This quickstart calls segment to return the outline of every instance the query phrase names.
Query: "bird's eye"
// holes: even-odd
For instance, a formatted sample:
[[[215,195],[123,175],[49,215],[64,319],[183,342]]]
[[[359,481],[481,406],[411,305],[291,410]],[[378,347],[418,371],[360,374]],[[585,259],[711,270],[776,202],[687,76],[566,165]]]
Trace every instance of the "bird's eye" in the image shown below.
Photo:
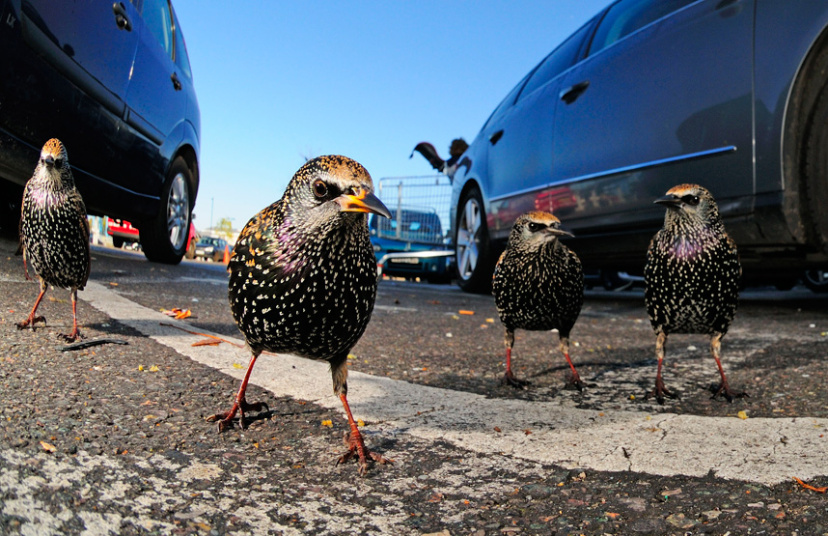
[[[681,200],[685,203],[692,206],[696,206],[700,203],[700,198],[698,196],[690,194],[689,194],[682,196]]]
[[[319,179],[314,182],[312,186],[314,195],[318,198],[323,198],[327,195],[328,191],[327,185],[321,180]]]
[[[63,158],[56,158],[54,162],[56,168],[57,167],[62,167],[64,162]]]
[[[530,222],[529,225],[529,230],[534,233],[534,232],[538,232],[546,227],[545,225],[534,222]]]

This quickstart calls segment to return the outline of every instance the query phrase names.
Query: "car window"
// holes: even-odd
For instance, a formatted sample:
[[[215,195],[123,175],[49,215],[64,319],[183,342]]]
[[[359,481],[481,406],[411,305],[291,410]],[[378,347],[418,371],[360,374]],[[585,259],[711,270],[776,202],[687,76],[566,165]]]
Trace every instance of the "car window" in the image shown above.
[[[166,52],[172,58],[173,56],[173,39],[170,8],[168,0],[143,0],[142,17],[146,26]]]
[[[186,45],[182,31],[176,15],[173,12],[175,25],[174,30],[175,39],[174,52],[174,61],[188,79],[192,79],[192,74],[187,52]]]
[[[529,75],[526,75],[507,95],[494,110],[487,120],[483,127],[483,130],[507,109],[513,105],[517,98],[517,96],[524,85]]]
[[[518,100],[531,93],[556,77],[571,66],[576,60],[585,36],[592,26],[591,24],[587,24],[580,29],[560,45],[551,53],[538,65],[525,85],[518,98]]]
[[[589,55],[594,54],[619,40],[653,22],[670,14],[687,5],[693,3],[698,0],[620,0],[609,9],[600,23],[590,46]]]

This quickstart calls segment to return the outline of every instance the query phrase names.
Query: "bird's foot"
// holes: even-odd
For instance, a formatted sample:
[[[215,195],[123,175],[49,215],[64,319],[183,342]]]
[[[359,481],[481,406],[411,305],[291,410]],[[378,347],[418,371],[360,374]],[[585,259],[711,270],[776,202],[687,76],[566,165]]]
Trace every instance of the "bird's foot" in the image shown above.
[[[501,378],[500,383],[502,385],[508,385],[518,389],[522,389],[529,385],[530,385],[530,381],[517,379],[511,371],[507,371],[505,375]]]
[[[653,391],[650,391],[645,397],[645,399],[649,399],[655,397],[659,404],[664,404],[665,396],[674,399],[680,399],[679,395],[667,389],[664,385],[660,378],[656,380],[656,385]]]
[[[590,384],[583,382],[578,374],[574,374],[569,377],[563,389],[570,390],[576,389],[581,393],[585,388],[589,387],[593,387],[597,384]]]
[[[35,323],[41,322],[46,326],[46,320],[44,316],[39,316],[35,317],[31,316],[25,320],[17,323],[16,325],[19,330],[27,329],[27,327],[31,327],[34,332]]]
[[[734,398],[749,398],[749,395],[745,392],[738,392],[731,390],[725,382],[717,386],[712,384],[710,389],[713,394],[710,399],[714,399],[721,395],[731,404]]]
[[[359,471],[360,476],[364,476],[367,471],[369,457],[373,461],[382,464],[394,463],[394,459],[385,458],[379,454],[368,450],[365,446],[362,437],[359,433],[355,434],[346,432],[343,438],[343,442],[349,450],[337,460],[337,465],[345,463],[355,456],[359,458]]]
[[[75,328],[70,334],[59,334],[59,338],[67,342],[73,342],[84,339],[84,337],[81,333],[79,329]]]
[[[247,428],[245,417],[245,412],[258,412],[263,409],[269,411],[267,404],[263,402],[252,403],[248,403],[243,399],[240,401],[236,401],[229,411],[212,415],[206,419],[209,422],[218,422],[217,428],[220,433],[232,426],[234,417],[239,413],[239,425],[242,430]]]

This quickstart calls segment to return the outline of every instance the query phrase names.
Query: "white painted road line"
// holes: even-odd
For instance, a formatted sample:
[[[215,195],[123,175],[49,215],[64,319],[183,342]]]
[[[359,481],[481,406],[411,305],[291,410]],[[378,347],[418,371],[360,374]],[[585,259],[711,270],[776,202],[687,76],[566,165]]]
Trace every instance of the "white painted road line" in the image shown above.
[[[385,434],[408,434],[427,439],[443,439],[468,450],[483,453],[498,453],[538,462],[605,471],[632,471],[661,475],[705,476],[711,471],[719,477],[768,484],[788,481],[793,477],[808,479],[828,474],[828,419],[802,418],[754,418],[746,419],[667,414],[647,415],[643,413],[613,410],[599,411],[564,408],[554,402],[489,399],[479,395],[417,385],[355,372],[349,374],[349,401],[355,416],[373,424],[369,428]],[[227,345],[192,347],[197,337],[160,324],[174,322],[169,317],[125,299],[97,282],[89,282],[81,298],[107,315],[191,359],[241,380],[250,356],[247,351]],[[258,361],[250,381],[278,396],[289,396],[318,403],[330,409],[342,409],[339,400],[334,396],[327,364],[288,355],[272,356],[264,354]],[[191,329],[184,321],[176,324]]]

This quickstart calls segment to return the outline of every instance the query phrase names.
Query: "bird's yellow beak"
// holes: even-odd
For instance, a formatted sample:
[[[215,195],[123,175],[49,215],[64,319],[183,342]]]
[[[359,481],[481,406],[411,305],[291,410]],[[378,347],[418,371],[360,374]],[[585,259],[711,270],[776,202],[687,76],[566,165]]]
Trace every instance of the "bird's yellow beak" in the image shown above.
[[[387,218],[391,218],[391,213],[383,203],[372,193],[365,189],[360,188],[356,188],[353,194],[342,194],[334,200],[342,207],[342,211],[347,212],[357,212],[378,214]]]

